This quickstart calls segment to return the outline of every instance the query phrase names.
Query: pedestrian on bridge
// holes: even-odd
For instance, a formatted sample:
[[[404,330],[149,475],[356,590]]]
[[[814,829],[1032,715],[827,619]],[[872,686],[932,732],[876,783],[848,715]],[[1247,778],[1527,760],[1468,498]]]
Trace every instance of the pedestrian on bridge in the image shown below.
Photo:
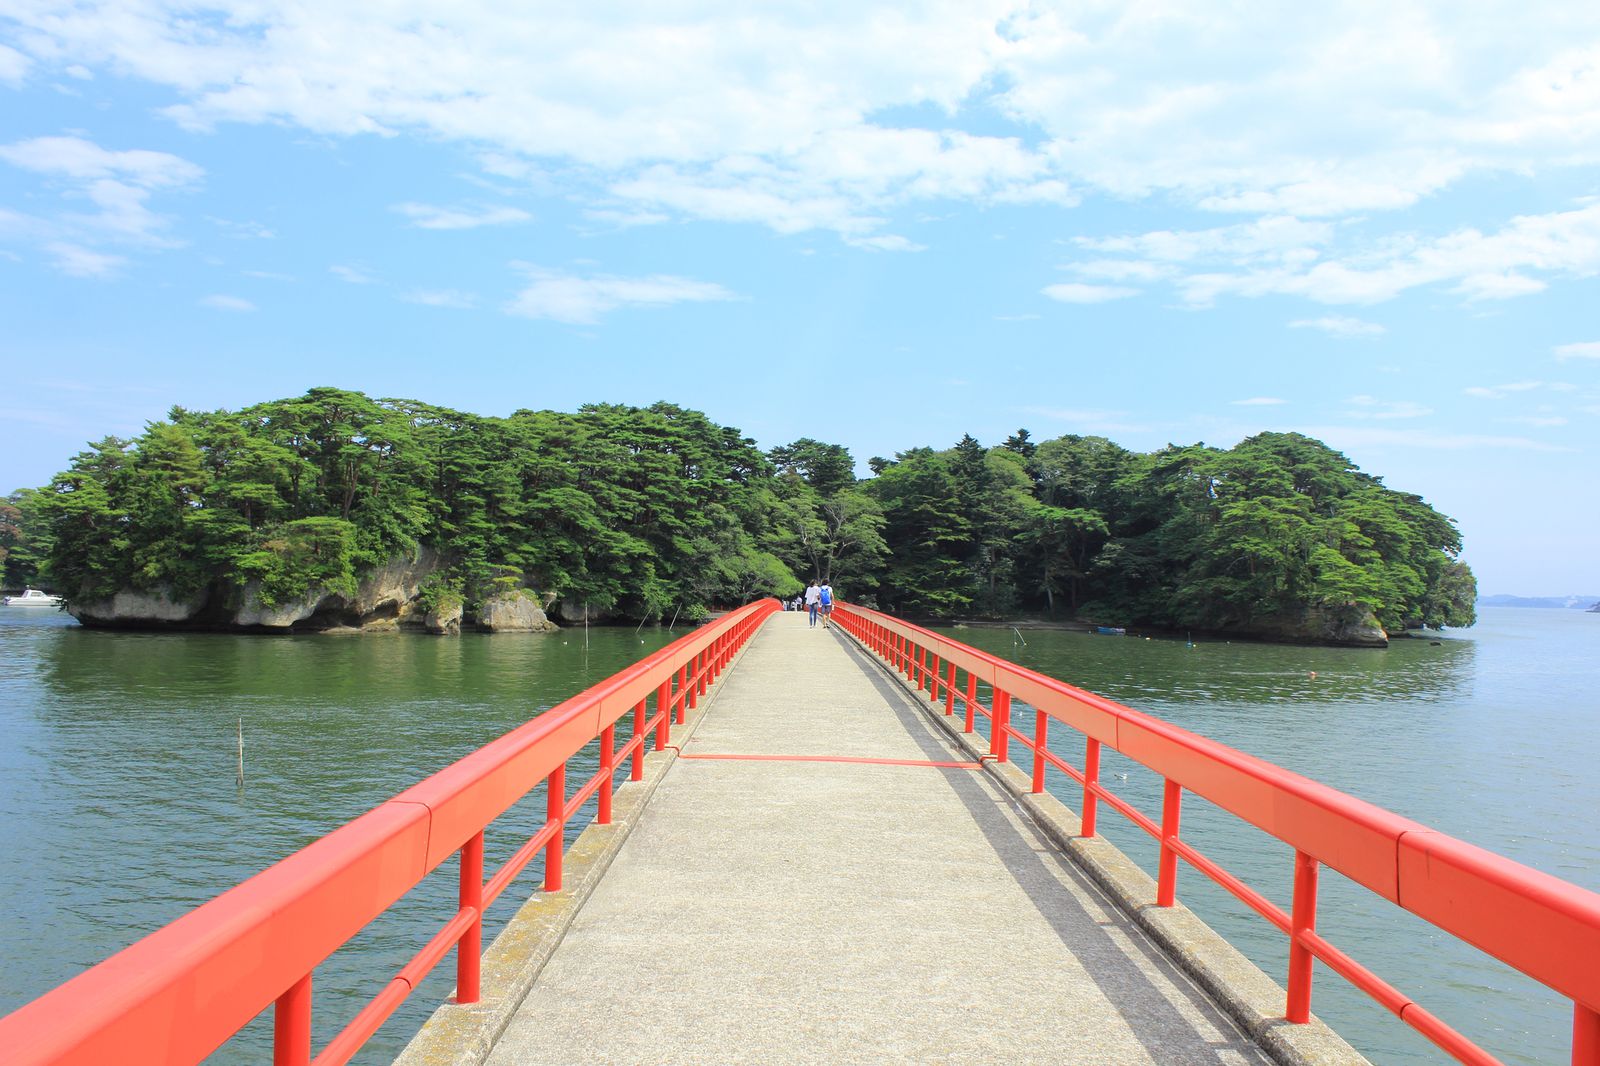
[[[820,597],[820,589],[817,581],[814,577],[805,591],[804,598],[809,614],[809,625],[813,627],[817,626]]]
[[[823,628],[827,629],[833,606],[833,591],[830,582],[825,578],[819,589],[819,602],[821,611]]]

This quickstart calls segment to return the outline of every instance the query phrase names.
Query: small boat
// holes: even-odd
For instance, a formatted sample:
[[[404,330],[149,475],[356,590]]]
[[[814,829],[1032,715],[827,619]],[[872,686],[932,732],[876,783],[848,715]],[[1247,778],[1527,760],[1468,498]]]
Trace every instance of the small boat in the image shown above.
[[[48,594],[39,590],[28,588],[21,595],[4,597],[2,602],[5,606],[22,607],[60,607],[64,601],[62,597]]]
[[[1102,635],[1114,635],[1119,636],[1126,635],[1126,628],[1120,627],[1096,626],[1095,633]]]

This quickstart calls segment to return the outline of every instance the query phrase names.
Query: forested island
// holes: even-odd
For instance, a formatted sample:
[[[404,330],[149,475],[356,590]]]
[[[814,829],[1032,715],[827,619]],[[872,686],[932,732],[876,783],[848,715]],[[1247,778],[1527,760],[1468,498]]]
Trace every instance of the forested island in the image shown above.
[[[6,585],[46,584],[65,596],[85,624],[282,631],[342,627],[541,629],[548,614],[567,621],[691,619],[762,595],[793,596],[810,576],[828,576],[845,599],[925,619],[1038,617],[1327,643],[1381,645],[1389,632],[1473,624],[1475,587],[1454,523],[1414,495],[1392,490],[1319,441],[1294,433],[1259,433],[1226,450],[1197,444],[1138,454],[1101,437],[1070,435],[1036,443],[1025,429],[989,448],[967,435],[947,450],[919,447],[868,461],[873,476],[861,479],[846,447],[805,439],[764,452],[738,431],[678,405],[588,405],[573,413],[521,410],[501,419],[332,388],[234,411],[173,411],[132,441],[110,437],[93,444],[45,487],[14,492],[0,510],[0,545]]]

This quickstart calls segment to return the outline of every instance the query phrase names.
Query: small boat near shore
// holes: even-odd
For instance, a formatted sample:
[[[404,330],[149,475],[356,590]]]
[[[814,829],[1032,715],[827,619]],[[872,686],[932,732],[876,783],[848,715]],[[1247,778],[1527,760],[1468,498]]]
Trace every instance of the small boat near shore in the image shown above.
[[[49,594],[36,589],[27,588],[21,595],[4,597],[0,602],[9,607],[59,607],[65,602],[62,597]]]
[[[1094,631],[1100,635],[1110,635],[1121,636],[1126,635],[1126,629],[1121,627],[1097,626]]]

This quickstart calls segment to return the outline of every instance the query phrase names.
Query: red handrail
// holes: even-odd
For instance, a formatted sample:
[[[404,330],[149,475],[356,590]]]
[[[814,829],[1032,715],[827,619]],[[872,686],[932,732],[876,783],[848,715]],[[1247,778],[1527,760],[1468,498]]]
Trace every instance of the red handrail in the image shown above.
[[[312,972],[314,968],[453,854],[461,855],[460,905],[443,927],[314,1060],[319,1065],[345,1063],[452,947],[458,950],[457,1001],[476,1002],[482,913],[536,854],[545,851],[545,890],[560,890],[564,827],[590,797],[599,794],[599,823],[609,822],[614,775],[631,761],[630,778],[641,779],[644,745],[664,748],[683,716],[779,603],[767,599],[747,606],[687,635],[474,752],[0,1020],[0,1049],[14,1066],[198,1063],[266,1008],[276,1002],[274,1062],[279,1066],[301,1066],[311,1061]],[[545,825],[484,883],[483,829],[542,782],[547,785],[548,815]],[[601,767],[569,798],[564,784],[567,760],[599,738]],[[635,733],[619,750],[614,743],[615,723],[632,711]],[[646,717],[648,696],[656,695],[654,715]]]
[[[1498,1061],[1315,932],[1317,869],[1323,864],[1574,1001],[1573,1066],[1600,1065],[1600,894],[1507,859],[1245,753],[878,611],[838,603],[832,619],[936,702],[944,691],[944,714],[953,714],[956,699],[965,704],[964,732],[973,733],[978,714],[990,719],[990,753],[1005,762],[1013,739],[1031,751],[1032,792],[1044,791],[1044,766],[1055,766],[1083,787],[1082,833],[1093,837],[1099,804],[1108,804],[1159,842],[1157,905],[1171,906],[1175,900],[1178,858],[1201,871],[1291,938],[1285,1016],[1293,1023],[1309,1019],[1313,959],[1320,960],[1461,1062],[1491,1064]],[[1182,792],[1191,791],[1295,848],[1293,904],[1288,914],[1183,840],[1179,829]],[[1107,745],[1164,777],[1163,810],[1159,823],[1128,803],[1099,781],[1101,747]],[[1049,720],[1063,721],[1085,737],[1083,769],[1076,768],[1047,747]],[[1011,722],[1014,699],[1035,708],[1034,734],[1029,735]],[[979,682],[990,688],[991,706],[977,702]],[[966,674],[965,687],[957,685],[957,669]]]

